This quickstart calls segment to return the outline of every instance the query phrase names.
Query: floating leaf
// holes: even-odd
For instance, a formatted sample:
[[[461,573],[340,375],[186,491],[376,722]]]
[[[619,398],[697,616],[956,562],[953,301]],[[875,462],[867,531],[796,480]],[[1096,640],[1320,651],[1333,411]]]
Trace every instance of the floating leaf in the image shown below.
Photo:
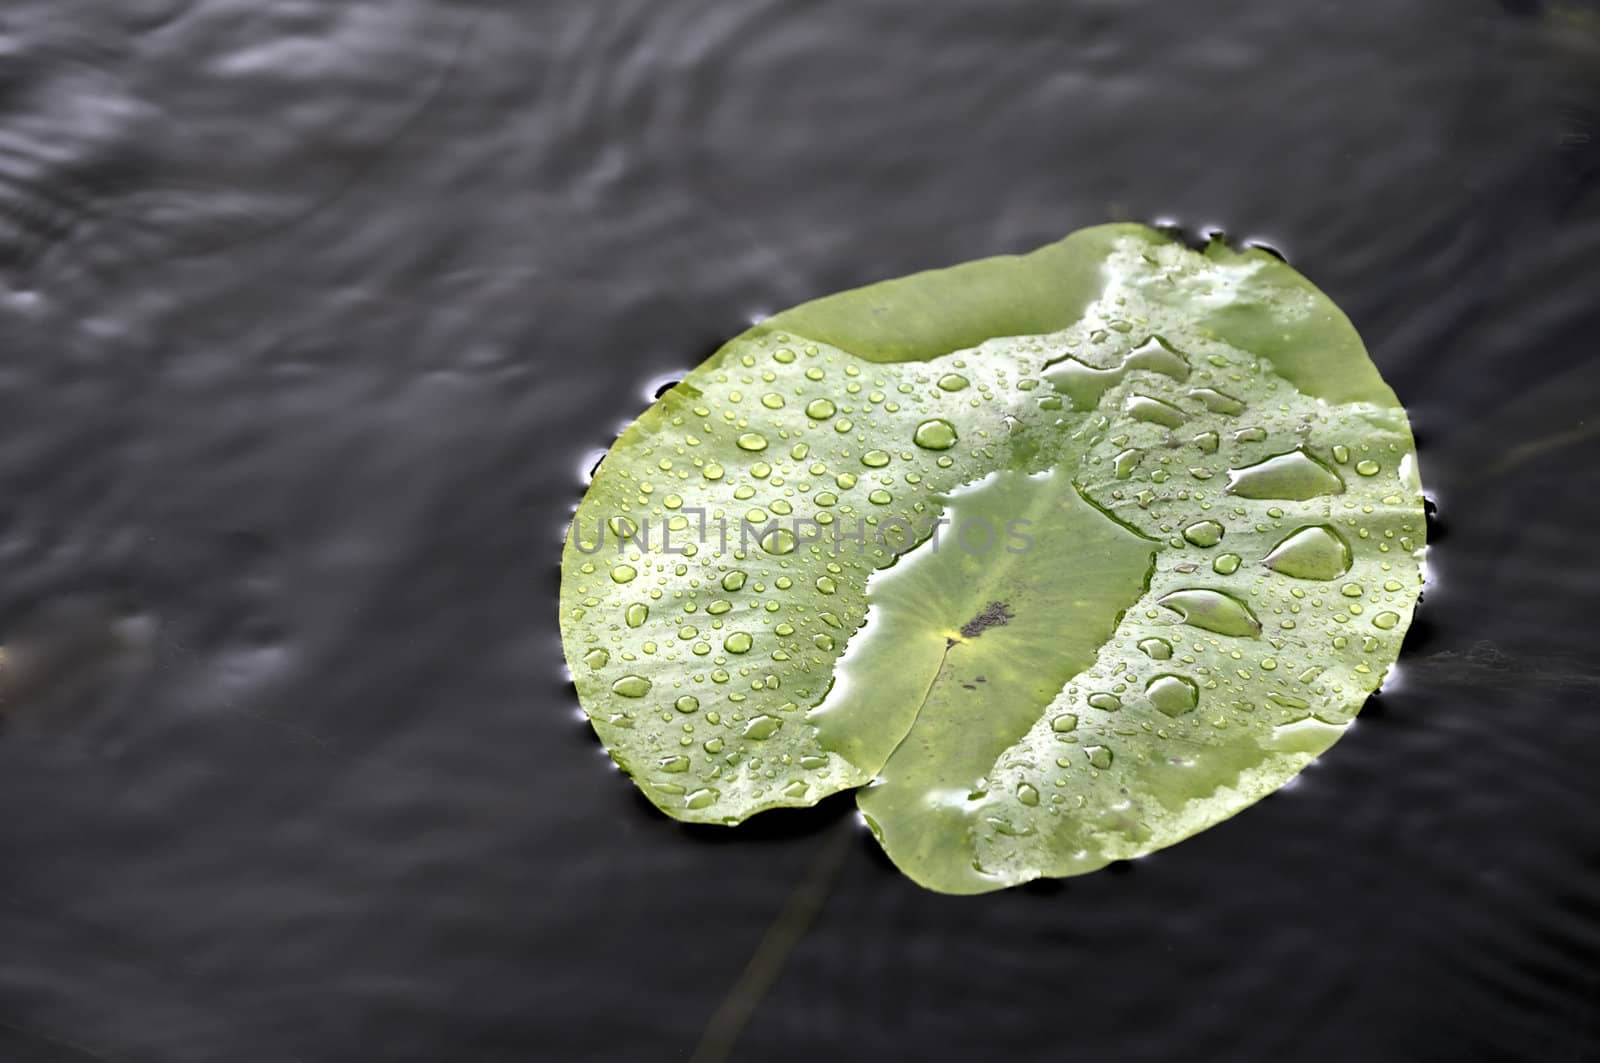
[[[1409,424],[1346,318],[1306,280],[1269,254],[1214,245],[1199,254],[1144,226],[1094,227],[1026,256],[989,259],[846,291],[779,314],[731,341],[627,429],[604,461],[576,515],[563,560],[561,626],[580,699],[610,753],[653,803],[680,820],[734,823],[767,808],[805,805],[854,786],[876,838],[905,873],[933,889],[966,894],[1093,869],[1168,845],[1229,816],[1282,785],[1337,739],[1395,659],[1421,585],[1424,515]]]

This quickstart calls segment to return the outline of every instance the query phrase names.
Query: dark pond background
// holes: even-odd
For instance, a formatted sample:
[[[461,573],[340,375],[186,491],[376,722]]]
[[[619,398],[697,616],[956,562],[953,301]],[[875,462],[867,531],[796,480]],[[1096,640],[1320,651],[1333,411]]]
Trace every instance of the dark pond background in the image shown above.
[[[561,1060],[1592,1060],[1600,1058],[1600,555],[1596,549],[1600,311],[1600,5],[1587,1],[724,0],[5,0],[0,9],[0,1001],[0,1062],[293,1063]],[[651,812],[602,756],[565,679],[556,623],[559,545],[586,468],[655,390],[761,314],[873,279],[1048,242],[1082,225],[1157,218],[1275,245],[1349,311],[1414,418],[1438,519],[1425,607],[1395,682],[1340,745],[1284,793],[1174,850],[1085,878],[964,900],[923,892],[888,867],[843,800],[729,831],[689,830]]]

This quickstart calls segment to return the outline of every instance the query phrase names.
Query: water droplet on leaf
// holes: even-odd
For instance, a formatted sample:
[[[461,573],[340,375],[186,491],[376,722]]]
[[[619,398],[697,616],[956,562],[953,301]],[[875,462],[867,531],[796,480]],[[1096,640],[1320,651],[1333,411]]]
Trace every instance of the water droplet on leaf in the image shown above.
[[[1338,578],[1350,570],[1351,562],[1351,549],[1337,531],[1325,524],[1300,528],[1278,543],[1263,560],[1263,564],[1271,570],[1293,578],[1328,581]]]
[[[1235,637],[1251,637],[1260,633],[1261,625],[1249,608],[1241,601],[1228,593],[1202,588],[1174,591],[1158,599],[1157,604],[1178,613],[1185,624],[1219,634]]]
[[[780,718],[767,714],[762,714],[748,721],[743,730],[743,737],[754,740],[766,740],[776,733],[784,724]]]
[[[761,547],[767,553],[780,556],[792,553],[796,547],[796,539],[793,533],[787,529],[780,528],[766,533],[760,540]]]
[[[643,698],[650,690],[652,685],[650,681],[644,677],[637,675],[631,674],[619,678],[611,685],[612,692],[620,696],[631,698]]]
[[[1243,498],[1303,501],[1317,496],[1340,493],[1344,490],[1344,483],[1333,470],[1300,448],[1242,468],[1229,470],[1228,492]]]
[[[1138,648],[1148,657],[1154,660],[1165,660],[1171,658],[1173,651],[1171,644],[1167,640],[1157,637],[1142,639],[1138,644]]]
[[[1155,676],[1146,686],[1146,695],[1157,710],[1170,717],[1177,717],[1192,711],[1198,703],[1199,694],[1197,685],[1188,678],[1170,674]]]
[[[1136,394],[1129,397],[1125,405],[1125,412],[1134,419],[1171,428],[1177,428],[1188,420],[1188,415],[1175,406],[1150,396]]]
[[[1210,412],[1228,415],[1237,415],[1245,409],[1244,403],[1232,396],[1213,388],[1192,388],[1188,393],[1189,397],[1200,400]]]
[[[916,445],[924,449],[936,451],[950,449],[958,440],[956,429],[949,421],[935,418],[921,422],[914,431],[913,440]]]

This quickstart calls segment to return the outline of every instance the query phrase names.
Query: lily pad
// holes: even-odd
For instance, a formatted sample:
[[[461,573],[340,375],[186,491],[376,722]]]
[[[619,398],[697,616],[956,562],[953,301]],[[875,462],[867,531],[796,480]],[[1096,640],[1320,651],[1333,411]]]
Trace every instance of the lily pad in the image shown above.
[[[965,894],[1088,871],[1169,845],[1224,819],[1283,785],[1340,736],[1395,660],[1420,590],[1425,524],[1410,425],[1346,318],[1304,278],[1270,254],[1215,244],[1200,253],[1142,225],[1089,228],[1029,255],[988,259],[847,291],[788,310],[736,337],[646,411],[614,444],[577,511],[562,562],[561,627],[580,700],[611,755],[655,805],[680,820],[733,824],[768,808],[807,805],[852,786],[874,834],[901,870],[934,890]]]

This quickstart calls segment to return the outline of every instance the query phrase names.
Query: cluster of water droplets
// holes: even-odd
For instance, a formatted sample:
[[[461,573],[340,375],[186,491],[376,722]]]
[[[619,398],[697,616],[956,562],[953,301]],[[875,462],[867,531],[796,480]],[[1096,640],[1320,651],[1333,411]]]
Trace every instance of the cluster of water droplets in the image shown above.
[[[980,782],[975,868],[997,875],[1015,861],[1016,839],[1041,830],[1040,815],[1060,818],[1054,829],[1085,838],[1084,856],[1104,851],[1110,834],[1131,854],[1149,846],[1153,806],[1182,824],[1184,802],[1230,786],[1248,792],[1262,763],[1280,752],[1286,759],[1264,788],[1274,787],[1341,733],[1398,652],[1398,641],[1419,589],[1423,519],[1407,427],[1399,410],[1331,405],[1308,398],[1257,358],[1203,337],[1159,334],[1146,318],[1116,318],[1067,340],[1068,354],[1044,373],[1081,415],[1073,430],[1086,447],[1078,480],[1082,493],[1115,518],[1161,544],[1149,588],[1089,669],[1071,681],[1037,725]],[[1111,785],[1084,784],[1109,773]],[[1345,438],[1358,425],[1360,441]]]
[[[840,656],[869,613],[868,577],[927,539],[948,492],[994,471],[1069,470],[1072,490],[1155,545],[1150,583],[1090,667],[1075,677],[972,789],[974,867],[1001,876],[1025,839],[1042,832],[1124,837],[1131,852],[1149,840],[1152,803],[1177,813],[1190,798],[1232,786],[1245,795],[1263,762],[1262,788],[1271,790],[1341,731],[1393,659],[1418,589],[1423,518],[1403,413],[1309,399],[1258,358],[1188,330],[1131,294],[1109,293],[1078,326],[1050,336],[1002,338],[928,362],[873,363],[806,338],[757,330],[733,343],[664,398],[624,435],[577,513],[563,588],[563,631],[582,646],[574,671],[581,698],[614,757],[656,803],[692,818],[733,821],[761,808],[809,803],[873,775],[828,744],[808,714],[826,698]],[[1071,568],[1068,556],[1029,563]]]
[[[668,392],[619,442],[627,461],[607,461],[576,517],[571,534],[576,572],[563,586],[563,623],[584,641],[574,679],[613,756],[659,802],[715,817],[724,796],[731,806],[804,804],[863,780],[855,767],[822,749],[804,712],[826,693],[835,661],[866,615],[866,577],[927,538],[939,515],[937,496],[1002,460],[1008,425],[996,392],[1012,388],[1015,367],[999,361],[977,364],[958,356],[933,362],[875,365],[828,346],[788,335],[757,333],[728,346],[717,367]]]

